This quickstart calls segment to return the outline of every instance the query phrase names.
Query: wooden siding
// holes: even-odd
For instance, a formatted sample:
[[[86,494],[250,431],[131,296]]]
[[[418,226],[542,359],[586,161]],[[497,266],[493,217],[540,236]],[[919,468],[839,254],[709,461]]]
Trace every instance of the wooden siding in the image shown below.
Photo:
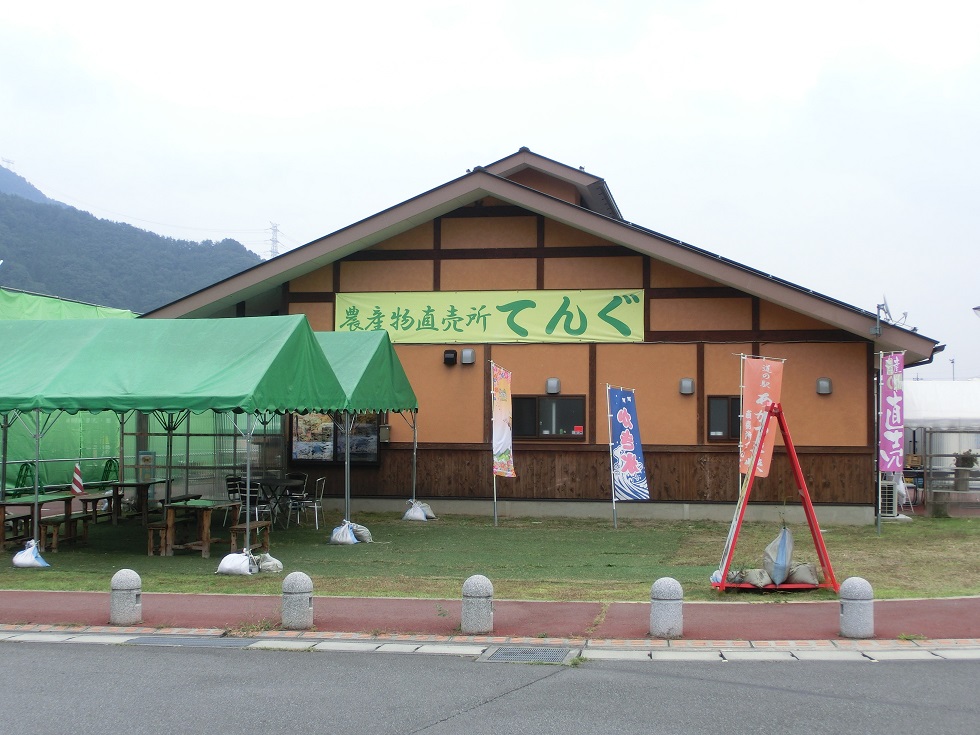
[[[497,478],[498,498],[529,500],[547,499],[601,501],[610,499],[609,449],[590,446],[559,448],[549,447],[515,448],[518,478]],[[669,502],[735,502],[738,495],[737,455],[732,448],[698,447],[650,447],[643,448],[650,478],[651,500]],[[490,447],[480,445],[444,446],[419,449],[417,495],[422,498],[485,499],[493,496]],[[874,504],[874,494],[871,449],[843,450],[832,448],[812,448],[807,451],[797,450],[812,502],[824,504]],[[383,460],[376,466],[354,466],[351,473],[352,497],[411,498],[411,449],[393,445],[383,450]],[[777,448],[769,478],[757,478],[752,489],[752,502],[797,504],[798,495],[786,452]],[[314,476],[328,476],[327,495],[343,497],[344,467],[306,464],[301,469]]]

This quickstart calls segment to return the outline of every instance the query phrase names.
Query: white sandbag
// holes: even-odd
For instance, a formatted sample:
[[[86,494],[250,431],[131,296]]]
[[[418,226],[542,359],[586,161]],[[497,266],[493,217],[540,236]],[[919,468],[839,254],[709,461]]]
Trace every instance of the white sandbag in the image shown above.
[[[784,525],[776,538],[766,547],[763,557],[763,566],[774,584],[778,585],[784,583],[787,579],[792,562],[793,546],[793,539],[792,532]]]
[[[425,515],[427,520],[437,519],[437,518],[428,503],[422,502],[418,502],[423,511]]]
[[[369,543],[373,543],[373,537],[369,529],[362,525],[353,522],[349,522],[350,528],[356,539],[360,542]]]
[[[226,555],[219,564],[216,574],[242,575],[250,575],[258,571],[257,563],[250,553],[244,552],[236,552]]]
[[[329,542],[330,544],[347,545],[355,544],[359,542],[351,527],[351,523],[345,519],[341,525],[333,529]]]
[[[819,584],[819,576],[815,563],[802,563],[793,565],[786,581],[792,584],[810,584],[815,586]]]
[[[742,581],[751,584],[756,587],[762,588],[772,583],[773,581],[765,569],[749,569],[747,570],[741,570]]]
[[[426,515],[419,502],[407,501],[412,504],[403,516],[403,520],[422,521],[426,521],[427,519]]]
[[[50,565],[40,556],[39,551],[33,539],[26,541],[24,549],[16,553],[13,557],[13,566],[20,568],[34,568],[49,567]]]
[[[272,554],[264,553],[258,556],[256,561],[260,572],[278,573],[283,571],[283,563],[271,555]]]

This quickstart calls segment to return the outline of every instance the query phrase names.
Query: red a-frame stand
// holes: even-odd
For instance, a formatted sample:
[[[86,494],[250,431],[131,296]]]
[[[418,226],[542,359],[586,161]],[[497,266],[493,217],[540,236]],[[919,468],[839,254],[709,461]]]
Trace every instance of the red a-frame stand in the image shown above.
[[[745,476],[736,511],[723,554],[719,582],[712,582],[712,586],[722,591],[731,588],[760,589],[748,583],[732,583],[727,580],[733,554],[755,477],[759,449],[763,444],[772,416],[776,417],[789,458],[798,490],[825,581],[816,585],[795,583],[778,585],[771,584],[761,589],[776,589],[782,590],[828,588],[838,592],[840,586],[835,577],[829,557],[813,507],[786,420],[780,403],[769,404],[765,411],[765,418],[756,442],[750,472]]]

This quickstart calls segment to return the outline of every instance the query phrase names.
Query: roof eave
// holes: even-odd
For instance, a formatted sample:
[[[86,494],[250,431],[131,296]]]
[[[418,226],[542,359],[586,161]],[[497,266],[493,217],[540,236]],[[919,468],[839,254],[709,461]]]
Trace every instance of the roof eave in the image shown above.
[[[876,324],[876,315],[674,239],[609,216],[605,216],[510,181],[487,168],[477,170],[363,220],[293,250],[144,315],[153,318],[203,317],[278,287],[291,280],[487,196],[513,204],[656,259],[809,316],[870,341]],[[908,364],[930,360],[939,343],[918,333],[889,324],[882,324],[882,334],[874,340],[875,350],[887,351],[906,350]]]

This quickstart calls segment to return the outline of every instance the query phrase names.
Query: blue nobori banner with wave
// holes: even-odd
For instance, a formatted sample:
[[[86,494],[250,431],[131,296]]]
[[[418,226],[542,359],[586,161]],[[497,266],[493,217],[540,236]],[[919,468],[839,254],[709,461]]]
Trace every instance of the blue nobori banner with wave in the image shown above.
[[[617,388],[607,385],[610,425],[610,449],[612,465],[613,488],[614,500],[628,501],[637,500],[649,500],[649,492],[638,423],[633,389]]]

